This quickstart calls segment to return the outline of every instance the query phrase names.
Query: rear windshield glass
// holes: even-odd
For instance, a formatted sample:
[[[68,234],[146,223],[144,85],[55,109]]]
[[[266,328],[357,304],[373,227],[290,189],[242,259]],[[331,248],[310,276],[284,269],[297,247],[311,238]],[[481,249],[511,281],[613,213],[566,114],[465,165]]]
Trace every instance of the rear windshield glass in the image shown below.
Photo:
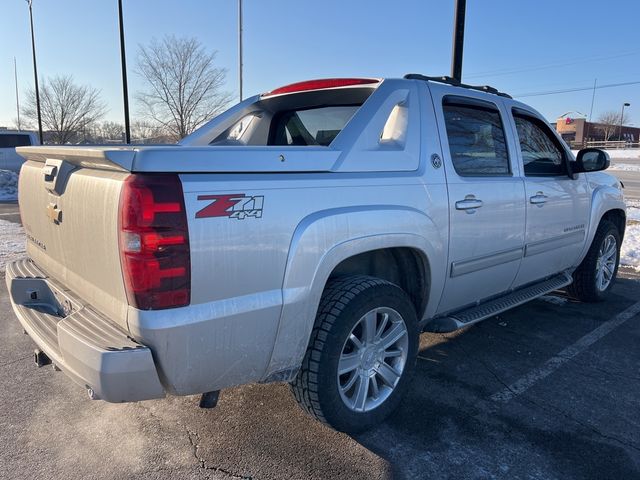
[[[27,146],[31,145],[31,143],[29,135],[19,134],[0,134],[0,148],[9,148],[21,146]]]
[[[348,105],[346,106],[329,106],[280,112],[274,116],[271,127],[269,145],[280,146],[292,145],[299,146],[308,146],[313,145],[328,146],[340,132],[358,109],[360,105]]]

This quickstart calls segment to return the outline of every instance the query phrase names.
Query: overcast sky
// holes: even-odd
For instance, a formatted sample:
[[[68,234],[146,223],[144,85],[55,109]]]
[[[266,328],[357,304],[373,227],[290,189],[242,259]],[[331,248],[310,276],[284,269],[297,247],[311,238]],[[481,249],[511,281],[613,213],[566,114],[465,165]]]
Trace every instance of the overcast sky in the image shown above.
[[[540,110],[550,121],[571,110],[589,115],[594,80],[603,85],[640,81],[640,0],[576,1],[540,0],[468,0],[467,23],[463,79],[469,83],[489,84],[514,95],[580,88],[589,90],[519,98]],[[245,96],[304,79],[340,76],[400,77],[409,71],[436,75],[449,74],[454,0],[244,0]],[[109,108],[106,119],[122,122],[122,106],[116,0],[33,0],[34,21],[40,78],[71,73],[77,82],[98,88]],[[123,0],[133,120],[139,118],[133,94],[141,87],[141,79],[134,73],[138,46],[167,34],[196,37],[210,50],[216,50],[218,65],[227,69],[226,90],[237,94],[237,0]],[[20,98],[33,83],[27,3],[23,0],[0,0],[0,126],[11,126],[16,115],[13,57],[17,58]],[[630,123],[640,126],[640,82],[634,85],[597,89],[593,117],[607,110],[619,110],[623,102],[629,102]]]

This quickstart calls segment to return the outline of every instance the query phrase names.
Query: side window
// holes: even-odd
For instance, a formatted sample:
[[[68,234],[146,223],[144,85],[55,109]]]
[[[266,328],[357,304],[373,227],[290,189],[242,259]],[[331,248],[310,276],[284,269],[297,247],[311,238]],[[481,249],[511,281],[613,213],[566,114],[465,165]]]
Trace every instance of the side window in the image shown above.
[[[449,103],[446,98],[443,108],[449,147],[454,167],[457,173],[462,176],[485,176],[510,175],[509,161],[504,130],[498,110],[472,105]]]
[[[548,130],[542,121],[531,117],[514,114],[514,118],[515,122],[524,164],[524,171],[526,176],[562,176],[567,175],[567,170],[564,151],[553,136]]]

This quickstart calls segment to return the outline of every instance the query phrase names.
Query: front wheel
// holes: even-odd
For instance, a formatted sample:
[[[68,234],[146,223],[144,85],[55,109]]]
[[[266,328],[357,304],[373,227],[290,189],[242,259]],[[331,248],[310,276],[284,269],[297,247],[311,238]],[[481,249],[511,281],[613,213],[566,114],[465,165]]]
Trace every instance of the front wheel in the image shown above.
[[[584,260],[573,274],[574,282],[568,289],[569,294],[584,302],[598,302],[604,300],[615,282],[619,263],[621,241],[619,231],[613,223],[607,220],[603,220],[598,227],[591,246]]]
[[[351,276],[330,281],[324,292],[309,345],[300,371],[292,384],[294,396],[303,409],[319,420],[343,432],[354,433],[369,428],[383,421],[398,405],[414,370],[418,347],[419,335],[415,310],[406,293],[395,285],[377,278],[365,276]]]

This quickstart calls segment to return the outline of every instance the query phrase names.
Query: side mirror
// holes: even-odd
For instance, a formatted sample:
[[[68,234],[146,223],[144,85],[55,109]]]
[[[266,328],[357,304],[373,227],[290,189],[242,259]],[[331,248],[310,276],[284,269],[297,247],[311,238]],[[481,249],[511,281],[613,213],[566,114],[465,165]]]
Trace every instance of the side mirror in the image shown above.
[[[585,148],[578,152],[575,164],[572,169],[573,173],[592,172],[601,171],[607,169],[610,164],[610,159],[609,155],[606,151],[596,148]]]

